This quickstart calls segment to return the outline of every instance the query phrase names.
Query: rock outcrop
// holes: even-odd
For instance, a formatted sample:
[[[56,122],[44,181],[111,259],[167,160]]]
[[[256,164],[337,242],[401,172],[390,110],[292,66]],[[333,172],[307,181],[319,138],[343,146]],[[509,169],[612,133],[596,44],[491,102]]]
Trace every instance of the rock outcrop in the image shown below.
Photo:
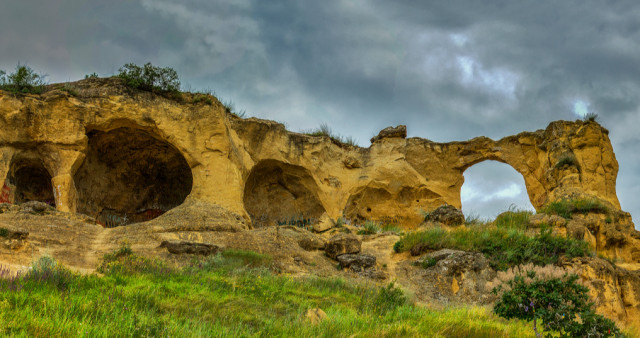
[[[59,210],[86,214],[105,227],[125,225],[153,219],[186,202],[216,205],[243,218],[245,228],[282,224],[316,224],[325,213],[332,219],[342,217],[357,222],[372,220],[414,227],[424,221],[420,210],[429,211],[445,204],[461,208],[460,192],[465,169],[485,160],[500,161],[511,166],[523,176],[531,203],[537,208],[566,197],[586,196],[598,198],[619,211],[620,205],[615,190],[618,165],[606,129],[593,121],[553,122],[545,129],[506,137],[496,141],[483,137],[458,142],[440,143],[420,138],[406,138],[406,126],[391,127],[382,131],[368,148],[347,145],[325,136],[311,136],[287,131],[282,124],[254,118],[242,119],[231,114],[212,96],[211,106],[186,94],[174,99],[126,88],[118,78],[84,80],[69,84],[77,94],[73,95],[54,87],[40,95],[16,95],[0,91],[0,178],[4,182],[0,202],[20,203],[34,200],[53,205]],[[629,219],[624,228],[633,227]]]

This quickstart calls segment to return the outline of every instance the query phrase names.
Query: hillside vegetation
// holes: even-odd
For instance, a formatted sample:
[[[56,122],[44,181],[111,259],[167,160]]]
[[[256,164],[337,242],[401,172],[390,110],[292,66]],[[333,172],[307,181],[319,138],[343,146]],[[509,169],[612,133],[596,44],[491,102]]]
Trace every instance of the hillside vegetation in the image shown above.
[[[141,258],[126,248],[107,256],[100,268],[105,276],[73,274],[49,258],[40,258],[29,273],[21,277],[5,279],[0,282],[0,331],[3,335],[104,337],[109,336],[234,336],[415,336],[448,337],[531,336],[532,332],[523,321],[499,319],[484,308],[473,307],[453,308],[435,311],[411,303],[401,290],[391,284],[382,288],[369,285],[360,285],[334,278],[294,278],[273,273],[268,269],[270,257],[246,251],[228,251],[221,255],[193,262],[189,267],[181,269],[171,268],[161,261]],[[327,318],[314,325],[305,315],[308,309],[319,308],[326,312]]]

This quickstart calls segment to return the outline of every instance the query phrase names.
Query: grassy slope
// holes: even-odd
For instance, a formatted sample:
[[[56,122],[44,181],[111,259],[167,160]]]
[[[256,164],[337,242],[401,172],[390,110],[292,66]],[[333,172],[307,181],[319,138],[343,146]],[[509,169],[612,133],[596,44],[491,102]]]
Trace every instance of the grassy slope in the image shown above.
[[[357,285],[340,279],[298,278],[273,274],[264,268],[246,268],[246,261],[235,260],[231,257],[216,257],[185,270],[150,269],[146,272],[107,273],[103,278],[96,275],[85,276],[45,273],[36,278],[28,278],[12,282],[0,280],[0,334],[26,336],[234,336],[444,336],[449,337],[530,336],[532,331],[526,322],[502,320],[483,308],[456,308],[434,311],[408,303],[401,294],[392,292],[386,293],[373,286]],[[311,325],[304,317],[306,310],[318,307],[323,309],[329,317],[318,325]],[[149,266],[132,264],[124,260],[126,266]]]

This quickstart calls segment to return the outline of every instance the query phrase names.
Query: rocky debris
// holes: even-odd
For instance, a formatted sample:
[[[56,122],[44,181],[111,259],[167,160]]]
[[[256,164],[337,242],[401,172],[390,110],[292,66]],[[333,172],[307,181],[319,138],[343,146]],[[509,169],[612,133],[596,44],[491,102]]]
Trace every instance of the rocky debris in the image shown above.
[[[317,233],[323,232],[333,228],[335,224],[334,220],[330,218],[326,212],[322,214],[317,223],[313,225],[313,231]]]
[[[346,254],[356,254],[360,252],[361,248],[361,243],[360,239],[356,236],[351,234],[339,234],[330,238],[325,248],[325,252],[327,256],[333,259],[337,259],[338,256]]]
[[[444,304],[455,302],[486,304],[492,302],[495,297],[485,285],[495,278],[496,273],[489,265],[483,254],[456,250],[443,249],[425,255],[415,262],[405,261],[401,262],[396,270],[397,277],[407,283],[409,287],[415,291],[418,299],[427,302],[440,302]],[[434,264],[425,269],[421,264],[426,259],[435,260]]]
[[[306,311],[305,318],[309,321],[310,321],[312,325],[318,324],[327,318],[326,314],[322,309],[318,308],[313,308],[315,309],[310,309]]]
[[[27,212],[34,214],[42,214],[46,212],[51,212],[55,211],[55,208],[46,203],[38,201],[30,201],[24,203],[20,205],[22,211]]]
[[[307,251],[322,250],[325,248],[326,243],[323,239],[316,237],[306,237],[304,238],[303,238],[298,241],[298,245],[303,249]]]
[[[341,268],[348,268],[355,272],[361,272],[367,269],[374,267],[376,263],[376,257],[372,255],[366,254],[344,254],[337,257],[339,263]]]
[[[407,132],[406,125],[400,125],[396,127],[393,127],[390,126],[380,131],[378,135],[370,139],[370,141],[372,144],[384,138],[406,138],[407,136]]]
[[[162,248],[166,248],[170,253],[175,254],[196,254],[206,256],[210,255],[215,254],[221,251],[221,247],[217,245],[206,243],[202,243],[186,241],[163,241],[159,247]]]
[[[451,205],[445,204],[428,213],[425,217],[425,222],[435,222],[440,223],[451,226],[464,224],[465,218],[462,211]]]

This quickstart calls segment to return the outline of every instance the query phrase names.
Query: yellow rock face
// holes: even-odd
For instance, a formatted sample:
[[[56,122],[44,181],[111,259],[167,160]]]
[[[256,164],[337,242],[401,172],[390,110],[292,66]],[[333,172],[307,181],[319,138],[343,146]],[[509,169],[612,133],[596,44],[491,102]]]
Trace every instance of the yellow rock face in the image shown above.
[[[177,100],[124,88],[116,78],[76,81],[77,97],[55,89],[39,95],[14,96],[0,90],[0,176],[5,182],[3,198],[10,202],[38,199],[55,205],[59,210],[86,213],[104,224],[120,225],[153,218],[188,200],[214,203],[240,215],[253,226],[312,222],[326,212],[333,219],[343,216],[353,220],[380,220],[414,228],[423,220],[420,210],[429,210],[446,203],[460,208],[460,193],[465,169],[485,160],[496,160],[510,165],[523,175],[531,202],[537,209],[550,201],[577,194],[597,197],[620,209],[615,189],[618,166],[606,129],[594,122],[553,122],[544,130],[523,133],[496,141],[483,137],[461,142],[439,143],[419,138],[405,138],[395,135],[378,139],[368,148],[349,146],[325,137],[313,137],[287,131],[282,124],[253,118],[241,119],[229,114],[216,99],[212,105],[194,102],[188,94]]]

